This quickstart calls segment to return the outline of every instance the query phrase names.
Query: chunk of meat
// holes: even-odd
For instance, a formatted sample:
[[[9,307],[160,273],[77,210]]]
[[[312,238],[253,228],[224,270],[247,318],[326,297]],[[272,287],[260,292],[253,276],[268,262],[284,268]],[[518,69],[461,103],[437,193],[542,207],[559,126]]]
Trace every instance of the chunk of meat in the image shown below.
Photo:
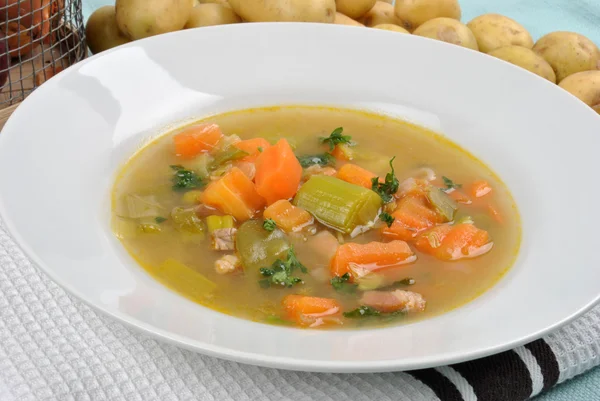
[[[493,244],[487,231],[478,228],[474,225],[470,223],[463,223],[454,225],[444,225],[436,227],[420,235],[415,242],[415,247],[420,251],[431,255],[442,260],[456,260],[464,258],[470,258],[482,255],[492,250]]]
[[[218,274],[226,274],[233,273],[241,267],[241,260],[235,255],[229,254],[223,256],[215,262],[215,269]]]
[[[405,313],[416,312],[420,312],[424,310],[426,305],[426,301],[421,294],[409,291],[401,290],[398,289],[393,291],[368,291],[364,293],[360,301],[361,304],[371,307],[381,312],[387,313],[400,311]]]
[[[212,249],[220,251],[231,251],[235,250],[235,237],[237,232],[237,228],[221,228],[213,231],[212,236]]]
[[[303,170],[303,181],[307,181],[311,177],[315,175],[336,176],[337,172],[335,168],[328,166],[323,167],[319,165],[313,165]]]

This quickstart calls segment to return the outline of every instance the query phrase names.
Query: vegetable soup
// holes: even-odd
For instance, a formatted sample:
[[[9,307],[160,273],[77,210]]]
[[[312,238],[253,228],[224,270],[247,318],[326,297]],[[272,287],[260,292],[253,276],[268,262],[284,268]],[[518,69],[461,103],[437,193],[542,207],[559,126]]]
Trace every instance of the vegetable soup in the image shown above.
[[[246,110],[217,115],[161,137],[137,153],[124,167],[113,190],[113,231],[129,252],[152,277],[190,300],[225,313],[261,322],[311,328],[350,328],[406,322],[443,313],[468,302],[490,288],[514,262],[521,241],[518,211],[506,187],[486,166],[460,147],[425,129],[391,118],[360,111],[317,107],[292,106]]]

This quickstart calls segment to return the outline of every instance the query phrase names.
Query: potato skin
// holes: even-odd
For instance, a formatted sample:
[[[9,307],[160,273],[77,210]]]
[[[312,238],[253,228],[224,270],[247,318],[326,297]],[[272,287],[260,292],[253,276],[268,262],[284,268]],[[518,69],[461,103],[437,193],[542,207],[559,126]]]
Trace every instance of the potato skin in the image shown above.
[[[341,13],[355,20],[361,17],[372,8],[375,4],[377,0],[336,0],[336,10]]]
[[[414,30],[426,22],[435,18],[450,18],[460,20],[461,16],[461,9],[458,0],[396,0],[395,5],[395,12],[396,16],[406,22],[409,30]]]
[[[117,26],[116,19],[115,6],[107,5],[100,8],[93,12],[89,18],[86,25],[86,38],[87,44],[92,53],[96,54],[105,50],[130,42],[128,38],[120,32]]]
[[[203,4],[200,4],[193,8],[190,16],[184,28],[187,29],[208,26],[229,24],[242,22],[241,20],[233,11],[230,7],[229,7],[214,3],[207,3]]]
[[[313,0],[309,1],[303,0],[228,0],[234,12],[246,21],[251,22],[310,22],[333,23],[335,19],[336,8],[335,4],[335,0]]]
[[[514,45],[531,49],[534,43],[530,34],[522,25],[510,18],[499,14],[484,14],[473,19],[467,25],[476,37],[480,51],[486,53],[499,48]]]
[[[585,71],[576,73],[569,76],[560,82],[559,86],[574,95],[588,105],[600,115],[600,71],[595,71]]]
[[[339,12],[336,12],[335,21],[334,19],[334,24],[342,25],[355,26],[359,26],[364,27],[364,25],[353,19]]]
[[[473,34],[467,26],[452,18],[435,18],[426,22],[417,28],[413,33],[414,35],[426,37],[465,47],[474,50],[478,50],[477,42]]]
[[[410,32],[404,28],[400,26],[392,24],[380,24],[373,27],[371,28],[378,29],[392,31],[402,33],[410,34]]]
[[[527,70],[548,80],[553,83],[556,83],[556,76],[551,66],[540,56],[532,50],[530,49],[518,46],[506,46],[494,50],[488,53],[489,55],[503,60]]]
[[[558,83],[573,73],[591,70],[596,70],[600,68],[600,51],[594,43],[583,35],[571,32],[557,31],[548,34],[539,39],[534,46],[533,50],[545,59],[552,67],[556,74]]]
[[[406,23],[395,15],[394,6],[383,1],[376,1],[375,5],[358,21],[362,23],[366,26],[371,27],[383,24],[392,24],[407,28]]]
[[[183,28],[189,18],[193,5],[192,0],[116,0],[115,8],[117,25],[120,31],[131,40],[136,40],[156,35],[179,30]]]

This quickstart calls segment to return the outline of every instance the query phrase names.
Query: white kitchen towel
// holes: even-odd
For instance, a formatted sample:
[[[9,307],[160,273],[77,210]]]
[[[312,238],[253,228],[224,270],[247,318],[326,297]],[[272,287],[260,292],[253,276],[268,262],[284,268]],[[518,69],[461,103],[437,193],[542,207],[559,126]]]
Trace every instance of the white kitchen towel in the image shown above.
[[[600,364],[600,306],[596,308],[574,322],[541,340],[498,355],[467,363],[406,373],[362,374],[321,374],[294,372],[250,366],[204,356],[153,340],[95,312],[70,296],[50,280],[27,259],[0,224],[0,400],[36,401],[41,400],[137,400],[141,401],[192,400],[238,401],[251,400],[335,401],[340,400],[447,401],[510,401],[523,400]]]

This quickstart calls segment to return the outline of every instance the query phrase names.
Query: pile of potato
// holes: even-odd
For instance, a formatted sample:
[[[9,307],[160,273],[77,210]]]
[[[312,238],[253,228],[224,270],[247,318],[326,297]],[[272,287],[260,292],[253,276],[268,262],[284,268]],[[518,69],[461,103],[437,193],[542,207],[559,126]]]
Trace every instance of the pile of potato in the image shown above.
[[[135,40],[159,34],[183,29],[244,22],[317,22],[368,27],[431,38],[482,52],[526,69],[560,86],[575,95],[600,114],[600,50],[591,40],[579,34],[570,32],[552,32],[534,42],[528,31],[516,21],[498,14],[482,14],[466,24],[460,22],[461,10],[458,0],[396,0],[394,6],[392,1],[359,0],[117,0],[116,5],[103,7],[94,12],[88,21],[86,29],[88,44],[92,52],[96,53]]]

